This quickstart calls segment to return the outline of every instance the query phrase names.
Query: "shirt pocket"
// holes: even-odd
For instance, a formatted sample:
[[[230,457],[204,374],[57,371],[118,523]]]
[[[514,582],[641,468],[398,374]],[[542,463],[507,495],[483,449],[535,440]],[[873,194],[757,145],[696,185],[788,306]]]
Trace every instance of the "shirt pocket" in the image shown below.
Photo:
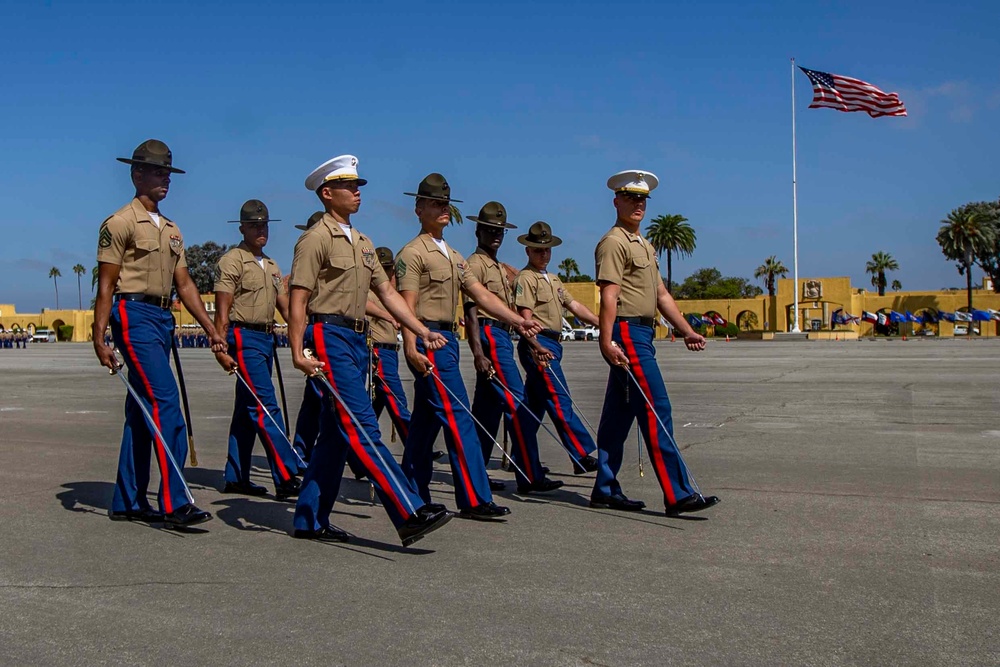
[[[544,304],[550,302],[553,298],[553,293],[551,285],[543,279],[536,285],[536,303]]]
[[[631,264],[635,267],[639,269],[647,269],[651,264],[650,260],[644,253],[643,255],[633,254],[631,258]]]
[[[449,269],[442,268],[440,269],[433,269],[428,272],[428,278],[430,283],[435,284],[443,283],[451,279],[452,275]]]
[[[159,239],[154,238],[135,238],[135,262],[140,271],[147,272],[158,272],[160,268],[158,258],[160,247]]]
[[[353,256],[347,255],[334,255],[329,257],[328,262],[327,277],[326,284],[328,289],[332,291],[353,291],[356,287],[353,278],[353,270],[355,267],[355,261]]]
[[[264,286],[263,277],[255,272],[251,271],[244,274],[241,283],[244,292],[252,293],[258,291]]]

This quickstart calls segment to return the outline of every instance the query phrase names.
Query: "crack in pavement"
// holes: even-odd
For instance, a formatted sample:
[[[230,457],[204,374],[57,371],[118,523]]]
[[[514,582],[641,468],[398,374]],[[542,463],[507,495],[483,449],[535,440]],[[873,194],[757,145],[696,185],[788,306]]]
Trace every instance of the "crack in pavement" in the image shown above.
[[[149,586],[203,585],[212,586],[227,586],[244,585],[237,582],[197,581],[147,581],[145,582],[138,582],[111,584],[0,584],[0,589],[64,589],[68,590],[77,589],[99,589],[122,588]]]

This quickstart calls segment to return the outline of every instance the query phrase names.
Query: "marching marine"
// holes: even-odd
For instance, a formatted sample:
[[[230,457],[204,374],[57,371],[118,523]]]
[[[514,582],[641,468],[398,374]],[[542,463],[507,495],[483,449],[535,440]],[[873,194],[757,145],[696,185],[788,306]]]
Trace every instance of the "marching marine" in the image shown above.
[[[445,341],[418,321],[389,283],[369,238],[352,226],[351,217],[361,206],[360,188],[368,182],[357,174],[357,157],[346,155],[331,159],[309,174],[305,186],[318,195],[326,211],[322,219],[300,237],[296,245],[289,284],[289,333],[294,365],[307,375],[317,377],[324,390],[319,437],[303,480],[294,518],[294,537],[342,543],[350,538],[346,532],[330,524],[329,517],[338,493],[348,449],[354,454],[379,493],[382,504],[405,547],[443,525],[454,516],[442,506],[423,501],[383,443],[365,381],[369,366],[365,312],[369,288],[374,291],[392,316],[433,350]],[[316,358],[305,355],[303,342],[308,320]]]
[[[689,350],[699,351],[705,348],[705,339],[695,332],[680,311],[661,280],[655,249],[642,236],[640,228],[650,192],[658,186],[658,179],[650,172],[636,170],[617,173],[607,181],[612,191],[618,220],[599,242],[595,251],[597,284],[600,290],[600,351],[611,366],[597,439],[599,467],[590,506],[627,511],[642,510],[646,504],[626,497],[617,478],[622,463],[624,443],[633,421],[637,419],[664,496],[666,516],[703,510],[718,503],[719,497],[702,495],[690,475],[674,440],[670,401],[657,363],[653,344],[655,321],[658,311],[677,329]]]
[[[421,323],[443,335],[447,343],[442,349],[432,349],[420,342],[412,332],[404,330],[404,353],[415,381],[414,411],[404,449],[403,466],[425,500],[430,500],[429,485],[432,474],[432,445],[443,426],[454,481],[456,502],[463,517],[482,520],[493,520],[509,514],[510,509],[494,504],[474,422],[470,411],[468,397],[460,372],[456,317],[461,291],[523,335],[533,335],[539,328],[537,324],[510,311],[504,303],[482,285],[467,267],[465,259],[445,242],[442,232],[451,219],[451,200],[449,184],[442,175],[433,172],[422,180],[416,193],[403,193],[415,197],[415,213],[421,223],[421,233],[400,250],[397,257],[396,271],[400,292]]]
[[[129,383],[145,405],[140,407],[131,393],[126,400],[126,416],[110,517],[114,520],[144,521],[165,521],[168,525],[189,526],[209,520],[212,516],[189,502],[182,470],[188,452],[186,427],[180,410],[178,387],[168,361],[175,327],[170,298],[174,287],[182,303],[208,333],[214,351],[225,351],[225,342],[215,330],[186,267],[183,237],[177,225],[161,213],[157,205],[167,196],[172,174],[185,172],[172,166],[172,154],[164,142],[149,140],[136,147],[131,158],[117,158],[131,166],[131,176],[135,189],[135,198],[104,221],[98,234],[98,286],[92,335],[95,352],[101,364],[116,372],[120,368],[112,347],[104,344],[102,335],[110,319],[115,345],[123,352]],[[160,512],[153,511],[146,498],[152,445],[161,477],[159,496]],[[147,410],[165,442],[154,436],[152,427],[144,420],[143,407]]]
[[[538,428],[537,418],[525,402],[525,388],[514,358],[513,327],[501,320],[501,315],[480,307],[471,299],[465,303],[465,327],[477,374],[471,413],[475,416],[484,463],[489,461],[502,415],[511,438],[518,492],[522,494],[547,492],[563,487],[563,482],[546,478],[540,462],[536,436]],[[483,206],[478,216],[466,216],[476,224],[477,248],[467,261],[467,270],[502,303],[505,310],[515,312],[514,291],[508,280],[506,271],[497,258],[497,253],[508,230],[516,227],[507,221],[506,210],[500,202],[491,201]],[[491,489],[501,490],[504,486],[502,482],[490,480]]]
[[[214,288],[216,302],[215,329],[227,337],[228,351],[215,353],[217,360],[226,371],[239,373],[243,381],[236,383],[235,402],[230,428],[224,492],[257,496],[266,495],[266,488],[250,481],[252,451],[258,436],[263,444],[275,487],[275,495],[280,501],[298,495],[299,487],[297,459],[285,433],[284,418],[278,405],[271,378],[274,361],[274,315],[276,310],[288,320],[288,299],[279,266],[262,251],[269,237],[269,211],[262,201],[251,199],[242,206],[238,222],[243,241],[226,252],[218,261]]]
[[[531,225],[527,234],[518,237],[518,242],[525,246],[529,264],[517,274],[514,285],[515,301],[519,313],[538,322],[544,328],[534,340],[520,339],[517,349],[519,358],[526,375],[525,381],[528,406],[534,414],[541,416],[544,411],[548,413],[565,448],[573,461],[575,475],[597,470],[597,461],[591,454],[597,449],[593,439],[575,411],[561,363],[563,352],[560,336],[564,308],[586,324],[599,325],[598,317],[583,304],[573,299],[557,275],[547,272],[553,248],[561,245],[562,239],[553,235],[549,225],[541,220]],[[529,427],[536,432],[540,424],[535,421]]]

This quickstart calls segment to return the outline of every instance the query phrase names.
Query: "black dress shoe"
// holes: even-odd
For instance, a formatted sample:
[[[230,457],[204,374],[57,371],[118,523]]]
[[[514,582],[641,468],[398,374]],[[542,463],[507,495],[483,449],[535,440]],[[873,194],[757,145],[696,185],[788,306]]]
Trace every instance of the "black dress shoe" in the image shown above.
[[[267,495],[267,490],[265,487],[248,481],[249,482],[226,482],[222,493],[231,494],[241,494],[251,496],[262,496]]]
[[[668,505],[665,509],[665,513],[667,517],[675,517],[682,513],[688,513],[697,512],[711,507],[722,501],[718,496],[704,496],[700,494],[693,494],[672,505]]]
[[[444,511],[447,511],[447,507],[443,504],[439,503],[427,503],[416,510],[418,514],[431,514]]]
[[[194,505],[189,503],[184,505],[172,512],[164,515],[164,522],[168,525],[182,527],[187,527],[206,522],[212,518],[212,514],[206,511],[201,510]]]
[[[129,521],[149,523],[164,522],[164,514],[156,511],[151,508],[145,508],[140,510],[112,511],[107,512],[109,517],[112,521]]]
[[[432,457],[432,461],[437,461],[445,457],[446,453],[445,451],[438,450],[433,452]]]
[[[563,486],[564,482],[560,480],[555,480],[544,478],[530,484],[518,484],[517,489],[518,493],[524,495],[535,493],[543,493],[552,491]]]
[[[489,478],[489,487],[491,491],[501,491],[505,490],[506,486],[505,482],[500,480]]]
[[[622,511],[639,511],[645,508],[645,504],[643,501],[631,500],[622,494],[614,494],[609,496],[596,496],[591,498],[590,507],[594,508],[611,509]]]
[[[321,542],[338,543],[344,543],[349,541],[350,537],[348,533],[332,525],[322,528],[318,531],[302,530],[296,529],[293,533],[293,537],[297,539],[307,539]]]
[[[550,473],[550,468],[546,466],[541,466],[541,471],[546,475]]]
[[[592,456],[588,455],[579,459],[579,462],[574,461],[573,472],[576,475],[584,474],[588,472],[592,472],[597,470],[599,464],[597,459]]]
[[[284,483],[276,486],[275,491],[275,495],[278,500],[284,500],[298,496],[301,489],[301,485],[299,479],[296,477],[292,477]]]
[[[453,518],[453,514],[446,510],[434,512],[427,511],[423,512],[418,510],[416,514],[407,519],[397,531],[404,547],[408,546],[421,539],[431,532],[441,527]],[[420,509],[425,511],[426,505]]]
[[[506,507],[497,505],[493,502],[481,504],[475,507],[461,510],[460,516],[463,518],[487,521],[494,520],[510,514],[510,509]]]

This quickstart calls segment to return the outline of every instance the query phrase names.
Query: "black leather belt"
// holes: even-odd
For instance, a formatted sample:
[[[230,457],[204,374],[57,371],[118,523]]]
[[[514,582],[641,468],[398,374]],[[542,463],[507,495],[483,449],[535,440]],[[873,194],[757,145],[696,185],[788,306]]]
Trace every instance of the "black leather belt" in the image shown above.
[[[365,333],[370,325],[366,319],[356,319],[344,316],[332,314],[311,314],[309,320],[311,324],[319,323],[336,325],[350,329],[358,333]]]
[[[237,321],[230,321],[230,326],[240,328],[266,333],[272,333],[273,329],[273,323],[262,324]]]
[[[490,318],[478,318],[478,322],[481,328],[483,326],[488,326],[498,328],[510,333],[514,330],[512,327],[497,320]]]
[[[541,331],[537,334],[555,341],[559,342],[561,338],[561,333],[553,330],[546,329]]]
[[[172,303],[170,296],[162,296],[150,295],[142,293],[120,293],[115,295],[115,300],[136,301],[146,303],[157,306],[165,310],[170,310]]]
[[[432,330],[456,332],[458,331],[458,324],[453,321],[434,321],[422,320],[423,324]]]
[[[373,342],[373,347],[379,349],[385,349],[399,351],[399,343],[391,343]]]
[[[655,328],[656,323],[654,318],[650,317],[635,316],[633,317],[616,317],[615,322],[623,322],[633,324],[637,324],[651,328]]]

